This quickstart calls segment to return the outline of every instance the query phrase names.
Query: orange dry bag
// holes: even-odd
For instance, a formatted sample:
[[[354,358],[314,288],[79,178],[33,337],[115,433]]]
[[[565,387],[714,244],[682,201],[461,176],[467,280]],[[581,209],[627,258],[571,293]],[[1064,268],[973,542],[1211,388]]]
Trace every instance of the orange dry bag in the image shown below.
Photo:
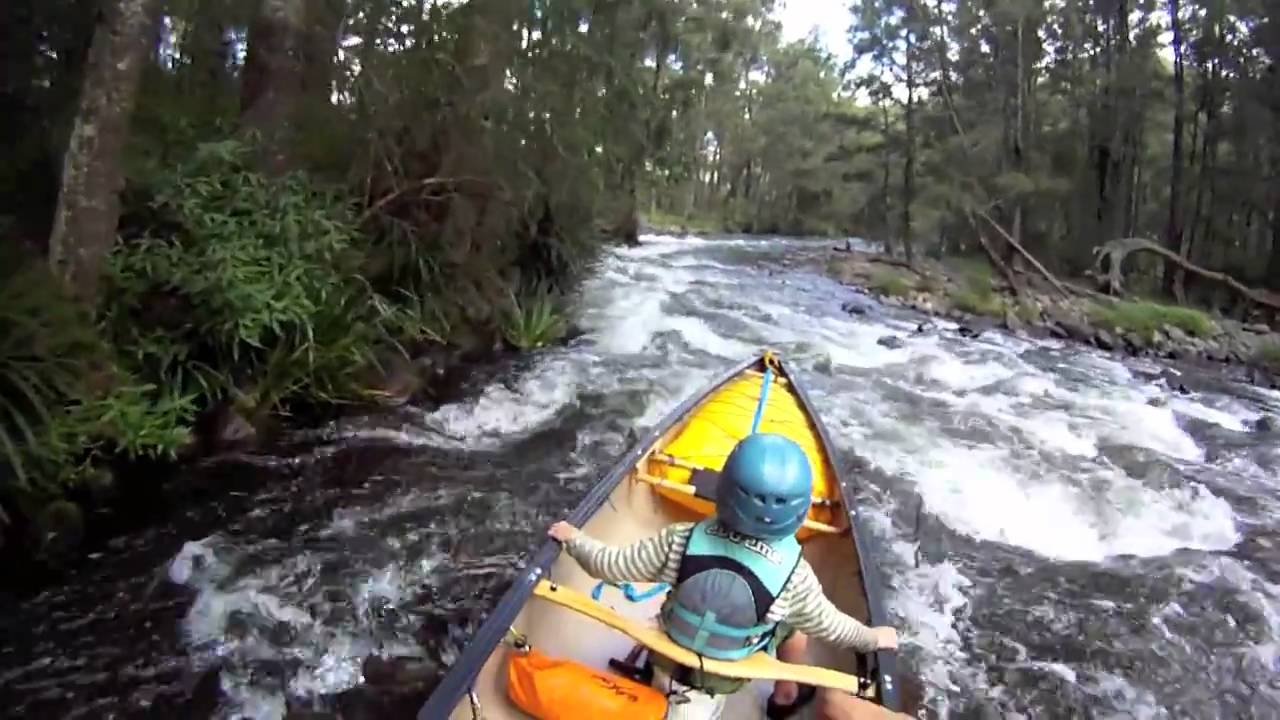
[[[595,669],[571,660],[548,657],[531,648],[527,650],[511,652],[508,660],[507,687],[509,698],[525,712],[540,720],[580,720],[586,718],[609,718],[613,720],[662,720],[666,714],[667,698],[656,689],[612,673]]]

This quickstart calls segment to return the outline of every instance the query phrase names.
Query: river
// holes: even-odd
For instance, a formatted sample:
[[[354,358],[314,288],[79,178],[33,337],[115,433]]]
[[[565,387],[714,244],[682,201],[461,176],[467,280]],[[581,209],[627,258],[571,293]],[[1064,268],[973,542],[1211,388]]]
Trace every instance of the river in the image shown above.
[[[429,410],[408,407],[295,434],[268,454],[224,458],[195,469],[204,485],[229,484],[224,496],[113,543],[78,575],[5,613],[0,638],[0,706],[17,717],[209,717],[275,720],[292,708],[326,709],[361,680],[361,661],[369,654],[415,657],[444,666],[500,594],[529,548],[628,444],[628,440],[727,365],[770,344],[799,371],[855,478],[880,554],[907,669],[923,680],[932,717],[1280,718],[1280,531],[1280,441],[1251,427],[1263,413],[1280,413],[1280,394],[1154,363],[1117,359],[1087,348],[993,333],[965,340],[943,321],[933,332],[911,335],[922,318],[898,309],[851,317],[840,306],[856,294],[818,272],[830,241],[648,236],[640,247],[610,251],[581,294],[576,322],[586,332],[572,343],[519,359],[456,403]],[[887,334],[905,338],[899,350],[876,343]],[[1189,393],[1171,391],[1167,378],[1178,373]]]

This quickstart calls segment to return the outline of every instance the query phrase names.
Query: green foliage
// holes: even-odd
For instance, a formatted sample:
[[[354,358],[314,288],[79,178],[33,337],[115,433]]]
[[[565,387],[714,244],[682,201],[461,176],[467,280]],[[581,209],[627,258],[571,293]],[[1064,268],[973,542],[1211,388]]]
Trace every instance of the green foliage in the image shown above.
[[[1118,301],[1111,305],[1093,304],[1089,311],[1091,321],[1106,328],[1135,333],[1147,338],[1152,337],[1166,326],[1174,327],[1194,337],[1204,337],[1212,335],[1215,330],[1215,324],[1207,314],[1195,309],[1143,301]]]
[[[562,337],[565,331],[564,315],[558,299],[548,286],[541,285],[525,292],[521,298],[512,292],[510,296],[510,303],[504,314],[502,333],[505,339],[512,345],[523,350],[535,349],[546,346]]]
[[[1003,316],[1007,304],[995,291],[993,269],[985,258],[969,256],[949,259],[948,263],[957,269],[962,286],[951,293],[951,304],[959,310],[972,314],[988,316]]]
[[[978,287],[972,285],[952,292],[951,300],[954,307],[966,313],[989,316],[1002,316],[1006,307],[1003,300],[988,288],[985,292]]]
[[[270,180],[250,168],[248,148],[228,141],[204,146],[157,188],[153,204],[157,219],[143,236],[127,242],[110,258],[110,284],[104,314],[112,339],[124,350],[131,369],[153,383],[208,404],[236,390],[245,391],[248,404],[270,408],[304,389],[328,401],[354,398],[356,372],[372,359],[371,350],[386,337],[381,323],[388,318],[387,304],[376,299],[357,272],[362,259],[352,219],[341,201],[297,174]]]
[[[889,270],[885,270],[875,273],[868,282],[868,288],[875,292],[888,296],[899,297],[907,296],[915,289],[913,284],[904,274]]]
[[[1025,323],[1032,324],[1038,322],[1041,318],[1042,311],[1038,303],[1034,301],[1018,300],[1014,307],[1014,312],[1017,317]]]
[[[385,324],[388,331],[393,337],[405,340],[424,341],[439,343],[449,342],[453,325],[444,308],[445,304],[437,298],[406,290],[400,290],[400,304],[395,306],[387,305],[381,310],[386,319]]]
[[[955,268],[958,275],[969,285],[980,290],[984,287],[989,290],[994,280],[994,271],[989,261],[985,257],[971,256],[957,256],[947,260],[948,265]]]
[[[706,233],[724,232],[726,228],[723,222],[709,215],[697,214],[687,217],[660,210],[652,210],[644,214],[643,221],[653,227],[664,231],[675,232],[688,231]]]
[[[32,473],[33,454],[42,448],[44,438],[61,422],[65,405],[86,395],[86,378],[94,370],[93,361],[104,358],[103,349],[94,333],[92,323],[81,308],[64,295],[42,264],[6,252],[0,260],[0,476],[11,476],[16,487],[30,491],[32,482],[41,482],[43,478]]]
[[[116,365],[113,350],[103,342],[85,310],[65,296],[41,262],[6,256],[0,279],[0,503],[21,506],[55,496],[89,476],[99,462],[117,455],[128,457],[172,457],[188,439],[195,412],[194,398],[133,381]]]
[[[192,441],[191,430],[197,410],[194,396],[179,394],[173,390],[135,382],[123,383],[126,378],[104,393],[85,397],[69,402],[45,429],[31,453],[45,481],[65,488],[77,484],[94,474],[97,465],[117,456],[133,459],[175,459],[180,449]]]

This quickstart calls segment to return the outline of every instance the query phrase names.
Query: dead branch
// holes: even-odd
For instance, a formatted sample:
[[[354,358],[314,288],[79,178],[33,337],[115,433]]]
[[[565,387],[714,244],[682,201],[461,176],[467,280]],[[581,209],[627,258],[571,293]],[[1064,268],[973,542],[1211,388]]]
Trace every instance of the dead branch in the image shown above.
[[[1027,295],[1027,291],[1021,277],[1010,268],[991,245],[979,226],[973,214],[971,212],[968,217],[980,244],[992,264],[1000,273],[1013,290],[1015,297],[1021,299]]]
[[[368,219],[389,204],[407,193],[414,191],[425,191],[433,187],[446,186],[456,187],[468,182],[488,187],[490,183],[482,178],[469,177],[445,178],[429,177],[402,188],[397,189],[383,196],[366,208],[359,218],[360,223]],[[460,189],[454,190],[454,194],[459,194]]]
[[[1070,293],[1054,275],[1050,272],[1014,238],[984,210],[978,209],[974,211],[993,226],[1005,239],[1013,247],[1064,297],[1070,297]]]
[[[1137,252],[1149,252],[1161,256],[1166,263],[1172,263],[1191,273],[1212,281],[1221,283],[1256,304],[1274,310],[1280,310],[1280,294],[1245,286],[1234,278],[1224,273],[1208,270],[1197,265],[1155,242],[1144,238],[1121,238],[1094,248],[1092,252],[1095,258],[1093,273],[1100,282],[1105,292],[1114,295],[1124,295],[1122,265],[1124,260],[1129,254]],[[1103,269],[1104,262],[1109,264]]]

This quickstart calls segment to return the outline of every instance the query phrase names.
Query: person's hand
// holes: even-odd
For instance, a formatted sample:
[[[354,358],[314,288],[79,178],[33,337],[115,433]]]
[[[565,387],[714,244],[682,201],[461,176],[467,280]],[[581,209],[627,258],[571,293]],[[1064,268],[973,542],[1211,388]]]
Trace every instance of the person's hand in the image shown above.
[[[880,626],[872,628],[877,641],[877,649],[884,650],[896,650],[898,646],[898,636],[895,628],[887,626]]]
[[[578,536],[582,532],[578,528],[564,521],[559,521],[550,526],[548,533],[549,536],[563,543],[569,541]]]

